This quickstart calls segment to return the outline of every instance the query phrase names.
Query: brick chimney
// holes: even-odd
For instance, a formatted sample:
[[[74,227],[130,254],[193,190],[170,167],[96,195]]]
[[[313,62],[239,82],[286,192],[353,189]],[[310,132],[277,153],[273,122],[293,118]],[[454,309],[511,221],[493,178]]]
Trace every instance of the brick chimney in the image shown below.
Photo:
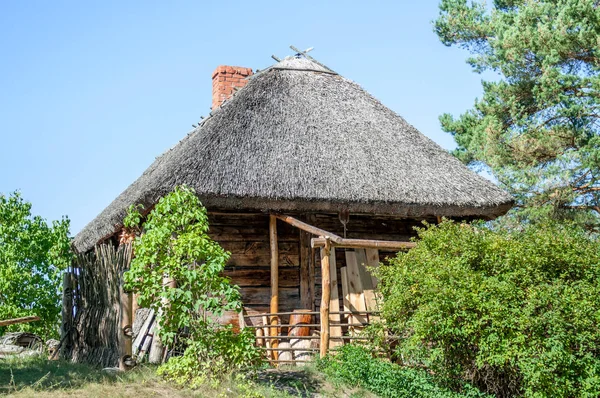
[[[233,94],[235,87],[241,88],[248,84],[246,78],[253,73],[251,68],[231,66],[225,66],[223,65],[216,68],[212,75],[213,86],[212,93],[212,109],[215,109],[221,106],[223,102],[230,98]]]

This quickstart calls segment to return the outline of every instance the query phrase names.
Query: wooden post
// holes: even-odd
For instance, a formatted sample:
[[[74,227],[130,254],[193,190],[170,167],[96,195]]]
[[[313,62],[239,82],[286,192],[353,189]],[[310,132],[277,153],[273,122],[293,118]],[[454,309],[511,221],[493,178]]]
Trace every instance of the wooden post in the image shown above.
[[[63,275],[63,283],[62,306],[61,338],[63,342],[61,349],[61,354],[63,354],[67,351],[65,349],[69,344],[67,335],[69,334],[72,326],[73,310],[73,283],[72,273],[67,271]]]
[[[124,290],[124,281],[121,279],[120,290],[120,321],[121,325],[120,334],[120,350],[119,369],[123,371],[127,370],[131,368],[132,356],[133,317],[132,310],[132,292]]]
[[[331,292],[330,291],[331,284],[330,273],[330,263],[329,258],[331,246],[329,239],[325,239],[325,244],[321,254],[322,289],[322,295],[320,309],[320,325],[321,329],[320,342],[320,357],[322,358],[326,356],[328,350],[330,337],[329,334],[329,309]]]
[[[330,281],[330,304],[329,308],[330,314],[329,318],[330,324],[333,323],[339,325],[341,321],[339,301],[337,270],[335,247],[331,247],[329,257]],[[329,330],[330,334],[330,337],[338,337],[342,336],[342,330],[341,326],[330,326]],[[329,343],[329,348],[339,346],[343,344],[342,340],[335,339]]]
[[[278,258],[279,258],[277,228],[277,219],[274,215],[270,215],[269,224],[270,251],[271,263],[271,288],[270,313],[274,314],[278,313],[279,307],[279,297],[278,293],[279,277],[278,278],[279,265]],[[277,315],[272,315],[270,321],[270,336],[278,336],[278,328],[279,320]],[[272,339],[271,344],[271,348],[277,348],[279,343],[276,339]],[[277,360],[277,351],[273,351],[274,359]]]
[[[135,293],[133,294],[132,303],[132,315],[133,313],[132,320],[132,325],[135,321],[136,317],[136,313],[139,308],[138,300],[139,294],[140,293]]]
[[[300,256],[300,300],[302,308],[311,310],[314,304],[314,300],[311,296],[310,281],[310,250],[311,252],[310,243],[310,235],[304,231],[300,230],[300,248],[299,252]]]

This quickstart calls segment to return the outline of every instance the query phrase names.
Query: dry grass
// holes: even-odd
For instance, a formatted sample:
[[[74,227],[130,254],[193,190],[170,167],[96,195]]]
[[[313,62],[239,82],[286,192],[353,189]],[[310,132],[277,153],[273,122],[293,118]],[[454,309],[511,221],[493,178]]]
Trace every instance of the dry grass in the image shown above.
[[[312,369],[265,370],[251,377],[233,376],[218,382],[208,382],[200,389],[194,390],[182,388],[162,380],[157,376],[153,367],[141,366],[132,371],[125,373],[108,372],[94,367],[60,361],[49,361],[44,358],[16,359],[0,360],[0,395],[22,398],[30,397],[52,398],[67,397],[90,398],[94,397],[107,398],[117,397],[128,398],[170,397],[177,398],[217,398],[240,397],[244,398],[329,397],[369,397],[373,396],[362,391],[350,390],[346,391],[341,387],[331,385]]]

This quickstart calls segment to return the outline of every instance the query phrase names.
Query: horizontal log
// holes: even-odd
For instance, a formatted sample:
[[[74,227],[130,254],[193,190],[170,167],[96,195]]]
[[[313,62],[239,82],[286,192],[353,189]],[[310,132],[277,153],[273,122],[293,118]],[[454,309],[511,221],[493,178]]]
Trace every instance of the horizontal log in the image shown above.
[[[240,267],[249,266],[263,266],[270,263],[270,255],[262,253],[260,254],[231,254],[230,258],[227,264],[229,266],[235,266]],[[298,254],[293,255],[280,253],[278,256],[280,267],[299,267],[300,258]]]
[[[367,322],[361,323],[341,323],[334,322],[336,323],[330,323],[330,326],[340,326],[344,327],[351,326],[362,327],[367,326],[371,323]],[[299,324],[298,326],[302,327],[317,328],[321,326],[320,324]],[[279,327],[283,327],[292,328],[298,325],[294,324],[289,324],[283,323],[279,324],[278,322],[277,326]],[[263,326],[258,326],[249,325],[246,327],[252,328],[256,328],[261,327]],[[296,336],[289,336],[290,338],[294,337],[298,337]]]
[[[275,336],[265,336],[260,338],[271,339],[292,339],[311,340],[318,340],[320,339],[319,335],[305,336],[296,336],[282,335],[279,335]]]
[[[270,254],[270,247],[269,242],[252,242],[230,241],[225,241],[219,244],[227,251],[233,254],[258,255],[266,253],[266,254]],[[299,242],[283,242],[279,244],[280,252],[286,254],[298,254],[299,246]]]
[[[269,242],[224,241],[219,243],[225,250],[232,253],[228,262],[228,266],[265,266],[270,264],[270,249]],[[297,240],[293,242],[280,242],[279,264],[283,267],[292,267],[299,266],[300,259],[299,256],[299,244]]]
[[[312,352],[316,352],[320,350],[317,348],[304,347],[300,348],[275,348],[259,347],[261,350],[266,351],[291,351]]]
[[[264,267],[246,267],[226,268],[222,275],[231,278],[232,282],[241,287],[270,287],[270,268],[266,266]],[[279,271],[279,287],[298,287],[300,282],[299,272],[299,268],[295,267],[282,267]]]
[[[270,303],[271,294],[270,287],[241,287],[240,291],[244,305],[266,305]],[[299,292],[298,288],[279,288],[279,300],[281,304],[288,303],[288,305],[292,305],[292,309],[300,307],[299,298]]]
[[[251,315],[245,315],[246,318],[258,317],[267,316],[275,316],[288,315],[298,314],[298,312],[290,311],[292,312],[288,312],[268,313],[253,314]],[[318,311],[310,312],[304,312],[303,310],[302,314],[311,315],[318,315],[319,313]]]
[[[41,319],[37,316],[26,316],[28,317],[15,318],[11,319],[3,320],[0,321],[0,327],[2,327],[17,324],[32,322],[40,320]]]
[[[269,242],[268,228],[256,228],[244,226],[213,226],[211,225],[209,229],[208,234],[211,238],[220,243],[225,242],[250,242],[254,241],[263,242]],[[288,242],[300,241],[296,231],[284,231],[280,234],[278,234],[278,241],[290,241]]]
[[[377,240],[356,239],[342,239],[341,243],[330,242],[332,247],[347,248],[365,248],[382,249],[404,250],[412,248],[416,246],[415,242],[384,241]],[[311,238],[311,245],[313,248],[324,247],[326,239],[322,238]]]

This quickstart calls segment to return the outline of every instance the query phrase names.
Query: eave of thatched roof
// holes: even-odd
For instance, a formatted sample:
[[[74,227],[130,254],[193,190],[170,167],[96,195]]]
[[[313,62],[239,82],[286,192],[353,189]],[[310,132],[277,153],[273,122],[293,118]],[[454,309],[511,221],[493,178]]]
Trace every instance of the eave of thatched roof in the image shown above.
[[[356,84],[306,59],[295,58],[284,60],[252,78],[250,82],[172,149],[163,154],[131,185],[77,235],[73,243],[77,250],[85,251],[120,228],[128,206],[139,203],[149,207],[177,185],[186,184],[194,188],[206,207],[239,209],[336,212],[343,208],[353,213],[367,213],[412,217],[437,216],[494,218],[505,213],[513,205],[512,197],[489,181],[472,171]]]

